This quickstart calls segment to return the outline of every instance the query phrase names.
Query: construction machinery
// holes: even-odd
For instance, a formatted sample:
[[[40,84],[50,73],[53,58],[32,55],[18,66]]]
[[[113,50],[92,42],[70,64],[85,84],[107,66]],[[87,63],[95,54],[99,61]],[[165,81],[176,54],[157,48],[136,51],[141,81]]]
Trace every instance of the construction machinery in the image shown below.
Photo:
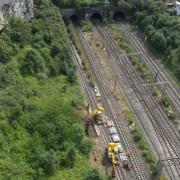
[[[105,110],[104,109],[102,106],[103,105],[98,105],[98,106],[94,111],[90,113],[90,117],[91,119],[95,119],[96,123],[99,124],[103,124],[104,123],[104,119],[103,115]]]
[[[105,121],[106,115],[105,117],[104,111],[105,111],[102,105],[100,104],[98,104],[96,109],[93,111],[90,110],[90,106],[88,102],[86,106],[87,117],[86,115],[87,119],[86,117],[87,120],[85,124],[85,131],[87,135],[89,135],[88,130],[91,122],[93,125],[92,121],[93,122],[94,119],[96,123],[97,124],[99,125],[104,123]]]
[[[122,147],[120,143],[116,143],[112,142],[110,144],[109,142],[107,148],[108,152],[108,156],[111,160],[112,166],[112,177],[115,177],[115,166],[119,165],[119,161],[120,159],[123,163],[123,167],[129,171],[131,170],[131,166],[128,161],[127,156],[126,156]]]
[[[101,95],[97,86],[94,87],[95,96],[98,98],[102,97],[101,96]]]
[[[116,176],[115,171],[115,166],[119,164],[119,162],[117,157],[118,151],[119,153],[118,143],[109,143],[107,147],[108,152],[108,156],[111,160],[112,166],[112,177],[115,177]]]
[[[119,152],[118,143],[108,143],[107,150],[108,148],[108,157],[111,158],[112,165],[118,165],[119,164],[117,156],[118,152]]]

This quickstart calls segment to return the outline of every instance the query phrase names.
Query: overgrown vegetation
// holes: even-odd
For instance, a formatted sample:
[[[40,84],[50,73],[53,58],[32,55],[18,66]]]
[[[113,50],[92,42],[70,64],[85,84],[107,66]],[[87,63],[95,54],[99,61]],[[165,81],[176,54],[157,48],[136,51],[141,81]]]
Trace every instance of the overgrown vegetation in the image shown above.
[[[171,15],[168,13],[166,8],[162,3],[161,1],[156,1],[152,0],[144,3],[143,1],[142,1],[136,4],[133,23],[134,22],[139,27],[140,31],[144,33],[144,36],[146,36],[148,41],[158,52],[161,52],[162,60],[162,61],[174,74],[179,81],[180,79],[179,71],[180,69],[180,20],[178,17]]]
[[[73,26],[72,22],[69,22],[67,26],[67,31],[68,29],[69,36],[77,51],[80,56],[82,61],[82,65],[84,70],[85,71],[91,87],[94,87],[94,81],[90,67],[89,63],[88,62],[87,58],[83,52],[84,52],[83,49],[83,48],[79,39],[77,35]],[[86,30],[87,31],[88,31],[87,27]],[[85,24],[87,24],[86,22]]]
[[[83,32],[88,32],[93,31],[93,27],[91,21],[83,20],[81,22],[82,29],[83,27]]]
[[[161,90],[157,87],[155,87],[157,86],[153,87],[151,91],[152,91],[152,95],[156,98],[157,101],[161,106],[165,112],[168,116],[170,120],[176,120],[177,116],[177,114],[172,107],[172,103],[170,99],[167,95],[163,94]]]
[[[109,29],[112,34],[114,38],[118,43],[118,44],[120,47],[124,52],[125,53],[130,54],[135,52],[134,49],[127,41],[123,36],[121,32],[116,24],[110,24],[109,27]],[[146,64],[139,59],[138,57],[134,56],[129,56],[129,58],[131,62],[131,63],[140,74],[143,79],[146,82],[144,83],[148,83],[153,82],[154,78],[153,77],[150,73],[148,68]]]
[[[142,155],[145,160],[149,165],[150,169],[154,172],[156,172],[156,161],[154,156],[153,153],[152,153],[150,148],[144,137],[138,128],[135,126],[133,126],[133,124],[135,125],[135,118],[133,112],[129,111],[131,110],[126,110],[123,114],[124,118],[127,120],[128,124],[132,127],[132,131],[131,132],[133,136],[134,140],[138,145],[139,148],[141,149]]]
[[[52,0],[53,3],[57,6],[61,8],[65,8],[69,7],[70,9],[70,7],[75,8],[83,7],[87,7],[100,6],[105,5],[105,1],[103,0]],[[118,6],[125,2],[124,0],[108,0],[109,4],[111,5]]]
[[[83,51],[83,49],[79,40],[78,36],[77,36],[72,23],[70,21],[67,26],[67,30],[69,34],[69,36],[78,53],[80,55],[82,55]]]
[[[57,6],[61,8],[73,7],[74,8],[83,7],[87,7],[100,5],[104,3],[104,1],[102,0],[52,0],[53,3]]]
[[[151,153],[151,149],[146,141],[143,136],[138,127],[136,127],[136,121],[133,113],[129,108],[123,110],[123,115],[124,119],[128,122],[129,125],[132,129],[132,131],[131,131],[134,138],[135,142],[137,142],[139,148],[141,149],[142,155],[147,163],[149,164],[150,169],[154,172],[156,172],[156,163],[155,158],[152,152]],[[109,29],[115,39],[118,43],[122,50],[126,53],[133,53],[134,51],[133,46],[132,48],[123,36],[118,28],[119,27],[115,25],[117,24],[111,24],[109,27]],[[134,67],[140,72],[145,82],[149,82],[150,80],[152,83],[152,77],[149,77],[146,75],[148,70],[146,65],[143,63],[137,58],[133,56],[131,58],[131,62]]]
[[[152,90],[152,94],[160,104],[165,112],[168,116],[170,120],[176,120],[177,115],[175,111],[174,111],[172,107],[172,103],[170,99],[165,95],[163,93],[160,88],[156,87],[155,86]],[[155,81],[155,78],[153,74],[151,73],[150,72],[148,66],[143,62],[141,60],[134,56],[130,56],[129,58],[131,62],[131,63],[139,73],[145,83],[151,83]],[[111,26],[109,26],[110,31],[115,39],[118,43],[122,50],[126,53],[134,53],[134,50],[132,46],[130,46],[126,39],[125,39],[121,33],[121,32],[116,24],[111,24]]]
[[[67,34],[61,17],[59,12],[49,0],[34,0],[37,10],[37,12],[34,19],[29,23],[23,19],[15,17],[11,17],[0,35],[0,59],[1,63],[0,68],[0,149],[1,153],[0,164],[0,179],[47,179],[49,178],[58,179],[58,172],[64,175],[62,179],[82,179],[86,177],[90,174],[92,169],[88,162],[88,158],[92,145],[91,140],[85,137],[84,129],[80,123],[80,115],[77,108],[82,105],[82,99],[78,85],[76,81],[75,70],[71,55],[70,48],[67,39]],[[77,170],[77,165],[79,162],[78,169],[82,169],[82,172],[74,173],[71,178],[65,171],[72,172]],[[83,168],[86,163],[86,168]]]

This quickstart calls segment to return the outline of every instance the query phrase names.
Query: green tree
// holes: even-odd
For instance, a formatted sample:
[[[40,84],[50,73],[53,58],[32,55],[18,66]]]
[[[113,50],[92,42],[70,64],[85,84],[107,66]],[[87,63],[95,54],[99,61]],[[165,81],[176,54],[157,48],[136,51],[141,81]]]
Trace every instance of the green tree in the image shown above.
[[[92,169],[92,170],[88,172],[84,179],[85,180],[103,180],[103,178],[101,174],[95,169]]]
[[[12,54],[12,49],[4,40],[0,39],[0,62],[3,63],[7,63],[9,61]]]
[[[179,47],[171,51],[170,57],[169,58],[171,59],[172,63],[174,66],[175,67],[177,68],[175,69],[180,69],[180,45]]]
[[[162,33],[157,31],[158,32],[155,32],[152,34],[150,39],[152,43],[153,43],[156,48],[162,52],[165,50],[167,43],[166,39]]]
[[[67,167],[73,168],[72,167],[74,166],[76,159],[76,149],[74,147],[70,147],[70,149],[68,149],[66,157],[66,163]]]
[[[21,45],[25,45],[26,44],[30,41],[31,37],[31,30],[30,26],[27,21],[23,19],[18,17],[13,16],[9,19],[9,23],[6,29],[6,30],[10,36],[10,37],[12,41]]]
[[[22,61],[21,66],[21,72],[25,75],[36,75],[41,72],[44,72],[45,70],[45,66],[44,59],[42,57],[39,52],[32,48],[26,48],[23,54],[22,60],[20,61]]]
[[[153,25],[154,21],[153,20],[153,16],[147,16],[144,18],[143,19],[141,22],[141,28],[145,29],[147,27],[145,26],[152,25]]]
[[[56,161],[55,157],[54,157],[52,152],[50,153],[51,152],[40,155],[39,160],[39,166],[43,169],[45,174],[49,176],[53,175],[55,173],[56,169]]]
[[[83,155],[89,152],[89,147],[88,140],[84,142],[84,130],[80,122],[80,116],[76,109],[76,105],[82,101],[78,86],[74,81],[75,68],[72,60],[69,42],[68,42],[66,30],[58,9],[51,3],[51,0],[35,0],[37,10],[34,18],[31,23],[21,18],[12,17],[8,21],[6,27],[2,30],[0,40],[0,133],[0,146],[1,150],[0,169],[0,179],[28,179],[43,179],[56,178],[57,171],[65,171],[71,168],[71,172],[76,168],[75,164],[79,162],[79,159],[83,159],[88,163],[87,158]],[[84,152],[80,152],[79,146],[85,147]],[[88,171],[82,167],[83,171]],[[51,77],[47,75],[55,75]]]
[[[179,19],[175,16],[171,16],[167,11],[167,9],[163,4],[158,1],[151,0],[146,3],[142,2],[144,1],[140,1],[133,7],[135,8],[134,15],[134,23],[140,28],[141,32],[146,34],[145,35],[147,36],[150,43],[158,52],[161,52],[164,57],[162,58],[162,62],[173,72],[179,81],[179,73],[175,73],[174,69],[178,67],[179,68],[180,61],[179,60],[179,53],[178,55],[180,44],[180,23]]]
[[[90,153],[90,151],[91,151],[93,146],[93,142],[89,139],[85,137],[86,138],[83,138],[80,144],[79,148],[80,152],[87,156],[88,157]]]
[[[51,52],[51,56],[54,57],[59,53],[61,53],[61,48],[59,44],[56,43],[52,45]]]

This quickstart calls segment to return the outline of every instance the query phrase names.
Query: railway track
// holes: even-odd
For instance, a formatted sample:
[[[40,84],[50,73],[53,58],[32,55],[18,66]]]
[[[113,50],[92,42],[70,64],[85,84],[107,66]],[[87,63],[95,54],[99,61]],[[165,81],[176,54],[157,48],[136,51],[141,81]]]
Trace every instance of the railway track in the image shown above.
[[[170,133],[172,137],[173,133],[174,134],[173,138],[178,140],[174,143],[178,143],[180,142],[180,138],[176,131],[174,129],[171,125],[163,112],[159,106],[158,108],[158,105],[155,100],[153,101],[154,98],[152,96],[143,85],[143,81],[138,75],[138,74],[134,68],[129,61],[130,60],[120,55],[119,52],[122,53],[123,53],[119,48],[115,41],[112,38],[108,32],[102,28],[100,34],[103,30],[105,34],[104,33],[103,38],[107,40],[107,42],[111,42],[112,47],[111,45],[110,49],[114,51],[115,57],[117,61],[118,62],[123,59],[124,59],[124,65],[125,63],[128,68],[131,68],[130,72],[127,74],[129,74],[128,78],[131,77],[137,78],[136,79],[136,81],[134,79],[134,83],[138,80],[139,82],[138,86],[139,90],[138,91],[143,94],[150,96],[149,101],[154,104],[152,104],[152,107],[156,107],[156,109],[158,109],[160,114],[161,114],[163,118],[161,119],[165,119],[166,125],[165,123],[166,128],[172,130]],[[120,68],[121,70],[121,65]],[[107,38],[108,36],[108,40]]]
[[[119,56],[119,52],[122,53],[118,46],[112,38],[107,31],[99,26],[95,26],[100,35],[103,42],[107,49],[111,51],[111,52],[108,52],[115,58],[120,70],[122,69],[129,83],[133,86],[132,88],[136,90],[137,95],[141,100],[144,104],[143,103],[144,109],[149,111],[146,113],[148,113],[154,128],[156,129],[156,132],[162,145],[166,159],[168,159],[164,165],[169,175],[169,177],[171,177],[174,179],[179,179],[180,175],[179,174],[180,167],[179,162],[179,154],[175,151],[177,151],[174,147],[174,146],[177,142],[179,145],[179,138],[175,132],[171,129],[172,135],[169,131],[167,125],[162,128],[162,122],[161,124],[158,120],[160,116],[162,121],[163,118],[161,112],[157,112],[159,113],[154,116],[154,110],[153,113],[151,107],[149,107],[149,104],[151,104],[150,106],[154,107],[154,101],[152,105],[152,100],[142,96],[145,90],[146,97],[147,95],[147,90],[143,87],[142,86],[142,82],[141,80],[131,65],[126,57]],[[172,146],[172,142],[176,142],[173,144]],[[176,159],[176,162],[174,162],[174,159]],[[111,54],[112,51],[114,53],[112,54]],[[142,88],[144,88],[143,92]],[[148,92],[148,96],[150,96],[149,94]],[[132,75],[133,72],[133,77]],[[170,137],[172,136],[173,138]]]
[[[162,159],[168,159],[168,162],[165,166],[166,170],[169,174],[170,177],[173,177],[173,179],[178,179],[180,176],[179,172],[180,168],[180,166],[176,164],[177,163],[170,160],[172,160],[177,159],[177,161],[179,157],[177,152],[176,154],[176,150],[173,144],[171,144],[172,139],[170,140],[171,135],[167,130],[167,129],[162,128],[162,124],[157,121],[153,120],[155,119],[159,119],[157,118],[162,116],[158,116],[158,114],[155,115],[155,112],[150,109],[148,103],[151,103],[151,101],[147,100],[146,102],[144,101],[143,100],[144,104],[143,106],[146,108],[146,112],[150,114],[153,118],[151,120],[152,123],[154,128],[156,129],[157,135],[162,145],[164,152],[164,158]],[[141,91],[137,88],[141,86],[139,85],[141,84],[137,83],[135,88],[138,93],[138,98],[144,98],[140,92]],[[134,83],[134,81],[137,82],[137,79],[133,78],[131,79],[131,83],[135,84]],[[129,69],[130,68],[124,67],[125,68],[126,68],[126,72],[128,73]],[[169,162],[169,160],[171,161],[172,162]],[[168,164],[169,163],[169,166]]]
[[[174,80],[173,81],[167,73],[168,72],[164,72],[164,70],[158,66],[156,61],[155,61],[153,56],[149,53],[147,51],[139,41],[136,37],[135,35],[130,32],[130,27],[126,24],[119,24],[119,26],[124,35],[129,42],[134,47],[137,52],[141,52],[141,58],[148,66],[152,74],[156,74],[158,71],[158,80],[161,82],[166,82],[168,83],[166,87],[165,93],[169,96],[175,108],[179,111],[180,109],[180,98],[179,89],[176,84]],[[162,87],[161,89],[163,90]]]
[[[115,123],[116,127],[118,127],[118,130],[123,143],[127,149],[132,149],[132,146],[129,144],[128,139],[121,125],[121,120],[117,117],[114,115],[113,110],[115,113],[115,106],[116,106],[113,102],[112,104],[112,100],[108,95],[102,75],[99,70],[98,65],[96,61],[96,58],[92,52],[91,48],[87,42],[84,38],[80,28],[76,26],[75,25],[75,29],[84,48],[84,50],[88,58],[91,65],[93,71],[97,79],[97,81],[99,85],[104,98],[104,100],[103,100],[105,108],[108,109],[109,114],[111,114],[111,116],[113,119]],[[130,160],[134,168],[135,176],[136,174],[136,179],[140,179],[138,180],[144,179],[142,180],[146,179],[146,178],[142,169],[142,165],[140,161],[137,157],[137,155],[134,151],[133,154]]]
[[[94,109],[97,107],[97,102],[92,93],[88,84],[87,83],[87,79],[85,73],[83,72],[83,68],[77,53],[73,45],[71,49],[73,54],[75,64],[77,68],[79,76],[80,83],[82,88],[83,88],[84,92],[84,93],[86,96],[86,98],[90,103],[91,108]],[[103,142],[104,146],[105,149],[110,141],[111,143],[111,139],[108,134],[107,129],[106,127],[100,126],[99,127],[99,128]],[[122,169],[123,168],[116,167],[115,172],[116,170],[116,179],[119,180],[125,180],[126,178]]]

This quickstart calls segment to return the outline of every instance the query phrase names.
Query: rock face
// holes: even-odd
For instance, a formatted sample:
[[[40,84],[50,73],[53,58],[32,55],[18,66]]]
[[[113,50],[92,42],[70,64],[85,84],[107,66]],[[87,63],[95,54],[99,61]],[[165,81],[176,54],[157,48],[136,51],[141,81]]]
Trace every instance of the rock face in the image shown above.
[[[179,17],[180,15],[180,2],[178,1],[176,1],[176,12]]]
[[[21,17],[24,17],[28,19],[29,20],[33,17],[34,13],[33,12],[33,0],[0,0],[0,29],[2,29],[6,19],[6,17],[13,15]]]

